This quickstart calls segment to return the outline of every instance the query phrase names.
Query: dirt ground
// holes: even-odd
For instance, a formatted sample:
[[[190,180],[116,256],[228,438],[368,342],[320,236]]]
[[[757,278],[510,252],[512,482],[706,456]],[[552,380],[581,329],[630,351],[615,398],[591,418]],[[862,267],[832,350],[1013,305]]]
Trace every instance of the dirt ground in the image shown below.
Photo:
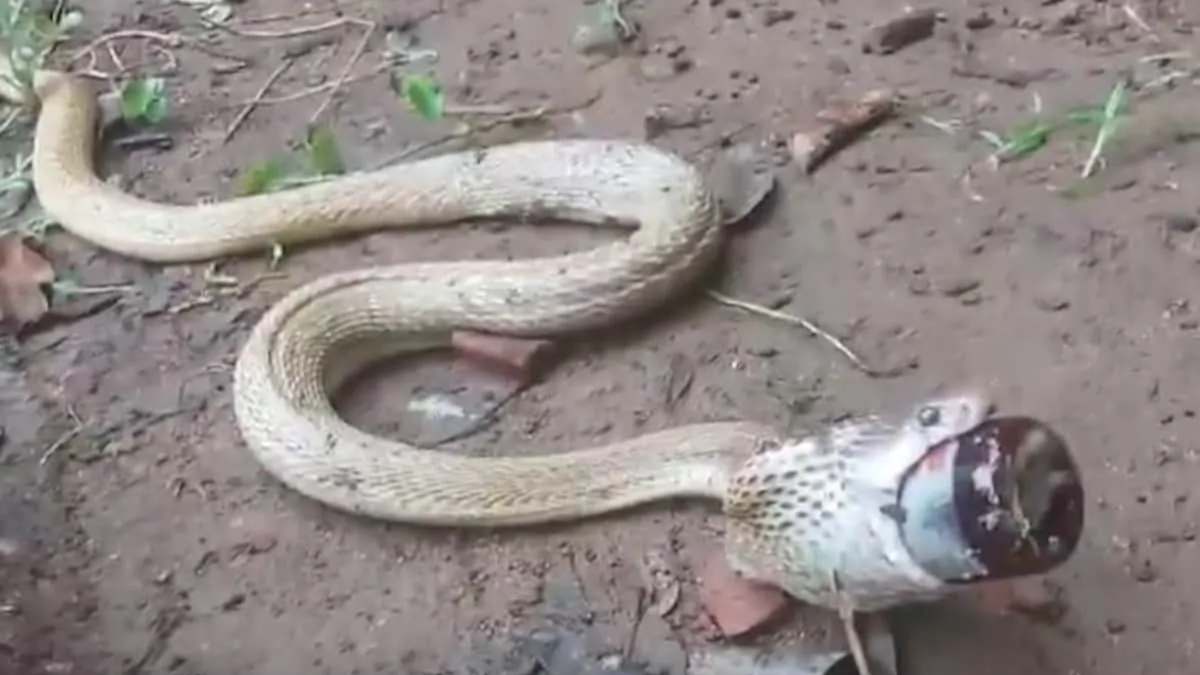
[[[772,203],[731,237],[723,272],[710,287],[818,321],[874,364],[906,367],[901,377],[872,379],[805,332],[694,297],[682,297],[661,317],[572,341],[563,362],[508,407],[497,424],[452,446],[457,453],[552,453],[705,419],[752,419],[795,431],[849,411],[898,410],[942,386],[980,385],[1006,410],[1031,412],[1060,428],[1080,460],[1089,497],[1086,532],[1076,556],[1047,579],[1058,594],[1058,613],[996,616],[960,600],[904,609],[894,616],[908,673],[1193,673],[1200,592],[1186,581],[1197,563],[1200,359],[1195,289],[1200,278],[1200,144],[1196,71],[1144,92],[1096,179],[1070,197],[1092,137],[1062,133],[1025,159],[992,167],[978,130],[1006,131],[1044,110],[1101,103],[1123,73],[1144,85],[1196,62],[1139,59],[1197,45],[1200,8],[1193,3],[1079,2],[933,2],[945,14],[933,36],[892,54],[862,49],[867,28],[897,15],[895,3],[746,0],[634,0],[623,7],[641,34],[615,58],[586,57],[570,46],[583,4],[548,0],[361,2],[250,0],[234,3],[232,25],[244,31],[316,25],[341,15],[379,21],[355,73],[380,63],[386,28],[409,33],[440,57],[434,67],[453,104],[554,107],[596,101],[537,125],[499,126],[480,143],[531,137],[645,137],[647,111],[664,104],[701,113],[692,125],[663,130],[652,142],[707,163],[724,140],[785,142],[833,102],[886,86],[905,94],[908,111],[844,150],[811,175],[781,161]],[[270,271],[267,255],[222,262],[217,272],[243,282],[222,294],[205,265],[162,266],[125,260],[63,233],[50,235],[44,250],[58,271],[88,285],[130,284],[133,292],[82,296],[55,307],[51,322],[3,346],[0,426],[0,669],[7,673],[537,673],[520,637],[547,623],[581,637],[590,657],[612,665],[623,653],[652,672],[686,673],[686,646],[703,623],[692,581],[699,563],[720,541],[721,516],[709,504],[671,503],[568,526],[472,534],[383,524],[330,511],[274,483],[245,450],[233,420],[229,367],[254,320],[289,289],[328,272],[397,261],[528,256],[578,250],[619,235],[582,228],[484,224],[408,233],[382,233],[288,251],[275,276],[245,284]],[[203,28],[189,4],[88,0],[83,29],[59,55],[118,28],[207,37],[203,49],[175,47],[179,70],[168,76],[170,147],[104,148],[100,169],[143,197],[183,203],[231,196],[239,172],[296,144],[324,94],[259,106],[224,144],[235,115],[286,57],[296,60],[267,93],[274,98],[330,82],[354,52],[363,29],[352,25],[293,38],[255,38]],[[375,371],[338,399],[348,420],[386,436],[427,439],[463,423],[512,385],[440,355]],[[453,130],[453,121],[425,122],[411,113],[381,75],[347,84],[324,115],[352,168],[363,168]],[[642,554],[671,550],[685,581],[680,606],[665,618],[641,611]],[[163,56],[132,40],[121,45],[130,66]],[[681,375],[692,383],[671,406]],[[247,23],[282,11],[285,21]]]

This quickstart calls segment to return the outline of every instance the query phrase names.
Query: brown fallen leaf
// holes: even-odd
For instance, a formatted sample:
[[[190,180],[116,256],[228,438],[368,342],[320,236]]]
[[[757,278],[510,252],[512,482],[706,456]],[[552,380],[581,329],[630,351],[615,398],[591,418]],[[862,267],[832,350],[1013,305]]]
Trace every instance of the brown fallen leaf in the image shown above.
[[[709,169],[707,178],[717,198],[725,226],[741,222],[764,201],[774,188],[775,178],[772,159],[766,146],[758,143],[739,143],[721,151]]]
[[[798,132],[793,136],[790,146],[793,158],[801,164],[806,173],[811,173],[819,164],[860,135],[874,127],[892,114],[898,105],[895,94],[888,90],[880,89],[868,92],[857,102],[833,105],[819,112],[816,119],[823,124],[814,130]]]
[[[673,554],[666,548],[654,548],[647,551],[643,556],[641,563],[642,580],[653,604],[652,608],[658,616],[665,617],[675,609],[679,602],[681,589]]]
[[[47,260],[24,244],[22,236],[14,231],[0,235],[0,323],[19,329],[40,319],[49,309],[48,299],[41,286],[55,281],[55,272]]]
[[[668,371],[664,379],[664,406],[667,411],[672,411],[676,405],[689,391],[694,381],[694,367],[688,357],[681,353],[677,353],[671,356],[668,366]]]

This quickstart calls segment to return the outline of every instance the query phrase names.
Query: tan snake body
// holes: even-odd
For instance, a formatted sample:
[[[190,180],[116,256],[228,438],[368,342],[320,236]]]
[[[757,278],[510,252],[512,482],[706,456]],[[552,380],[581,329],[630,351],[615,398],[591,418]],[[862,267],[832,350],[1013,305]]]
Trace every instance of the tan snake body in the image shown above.
[[[511,261],[432,262],[378,267],[326,276],[294,289],[264,314],[241,350],[234,373],[234,413],[248,448],[264,467],[286,485],[335,508],[380,518],[419,524],[490,527],[576,519],[662,498],[693,495],[722,501],[730,522],[727,549],[734,566],[752,577],[773,581],[798,598],[828,606],[873,608],[944,591],[944,584],[907,559],[893,523],[878,514],[879,497],[925,449],[980,422],[984,406],[972,396],[927,402],[892,424],[873,419],[852,420],[799,441],[786,441],[764,424],[721,422],[678,427],[599,447],[546,456],[483,458],[423,450],[366,433],[339,419],[326,393],[350,374],[387,355],[446,347],[452,331],[464,329],[520,336],[550,336],[582,331],[643,315],[694,283],[720,253],[723,237],[717,206],[698,169],[673,155],[641,143],[600,140],[530,142],[441,156],[271,194],[189,206],[160,205],[129,195],[97,178],[92,167],[98,105],[88,86],[68,74],[42,70],[35,81],[41,106],[35,140],[34,177],[41,204],[65,229],[98,245],[137,259],[166,262],[193,261],[384,227],[416,227],[489,217],[552,218],[636,228],[627,240],[559,257]],[[769,476],[791,482],[779,493],[753,483]],[[915,410],[941,409],[937,423],[920,422]],[[840,572],[843,588],[836,594],[829,583],[832,572]]]

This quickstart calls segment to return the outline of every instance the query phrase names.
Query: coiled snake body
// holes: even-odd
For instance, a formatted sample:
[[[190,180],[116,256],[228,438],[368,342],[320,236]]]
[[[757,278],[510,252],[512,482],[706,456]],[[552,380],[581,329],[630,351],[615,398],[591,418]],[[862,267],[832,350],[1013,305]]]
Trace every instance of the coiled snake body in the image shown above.
[[[730,521],[727,548],[732,563],[750,576],[773,581],[801,599],[829,606],[870,609],[942,591],[944,584],[907,559],[894,522],[879,514],[880,493],[929,447],[980,422],[985,407],[973,396],[930,402],[894,424],[874,419],[852,420],[800,441],[785,441],[764,425],[734,422],[688,425],[613,444],[551,456],[482,458],[421,450],[356,429],[338,418],[326,393],[348,375],[383,356],[448,346],[451,331],[464,329],[520,336],[558,335],[622,321],[651,310],[695,280],[721,252],[722,230],[715,200],[695,167],[670,154],[639,143],[599,140],[534,142],[442,156],[272,194],[190,206],[158,205],[124,193],[97,178],[92,168],[98,103],[87,85],[65,72],[41,71],[35,81],[40,107],[34,158],[36,191],[46,211],[71,232],[104,248],[142,260],[169,262],[200,260],[383,227],[415,227],[490,217],[561,218],[590,223],[636,226],[629,239],[584,252],[535,260],[419,263],[372,268],[328,276],[294,289],[264,315],[239,353],[234,380],[235,413],[246,444],[258,461],[285,484],[332,507],[389,520],[449,526],[499,526],[575,519],[661,498],[691,495],[721,500]],[[840,572],[838,589],[828,580]]]

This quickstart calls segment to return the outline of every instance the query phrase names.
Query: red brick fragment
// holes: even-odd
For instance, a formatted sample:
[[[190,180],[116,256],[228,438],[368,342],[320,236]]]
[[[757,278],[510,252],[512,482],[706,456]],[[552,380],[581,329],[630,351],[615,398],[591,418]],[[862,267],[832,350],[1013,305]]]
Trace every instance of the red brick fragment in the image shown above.
[[[453,346],[463,358],[479,366],[523,383],[528,383],[544,370],[554,355],[556,343],[550,340],[510,337],[471,331],[454,331],[451,338]]]
[[[726,637],[734,637],[746,634],[771,622],[792,605],[792,600],[781,590],[776,587],[746,579],[736,574],[730,567],[722,551],[715,551],[703,564],[699,580],[701,602]]]

